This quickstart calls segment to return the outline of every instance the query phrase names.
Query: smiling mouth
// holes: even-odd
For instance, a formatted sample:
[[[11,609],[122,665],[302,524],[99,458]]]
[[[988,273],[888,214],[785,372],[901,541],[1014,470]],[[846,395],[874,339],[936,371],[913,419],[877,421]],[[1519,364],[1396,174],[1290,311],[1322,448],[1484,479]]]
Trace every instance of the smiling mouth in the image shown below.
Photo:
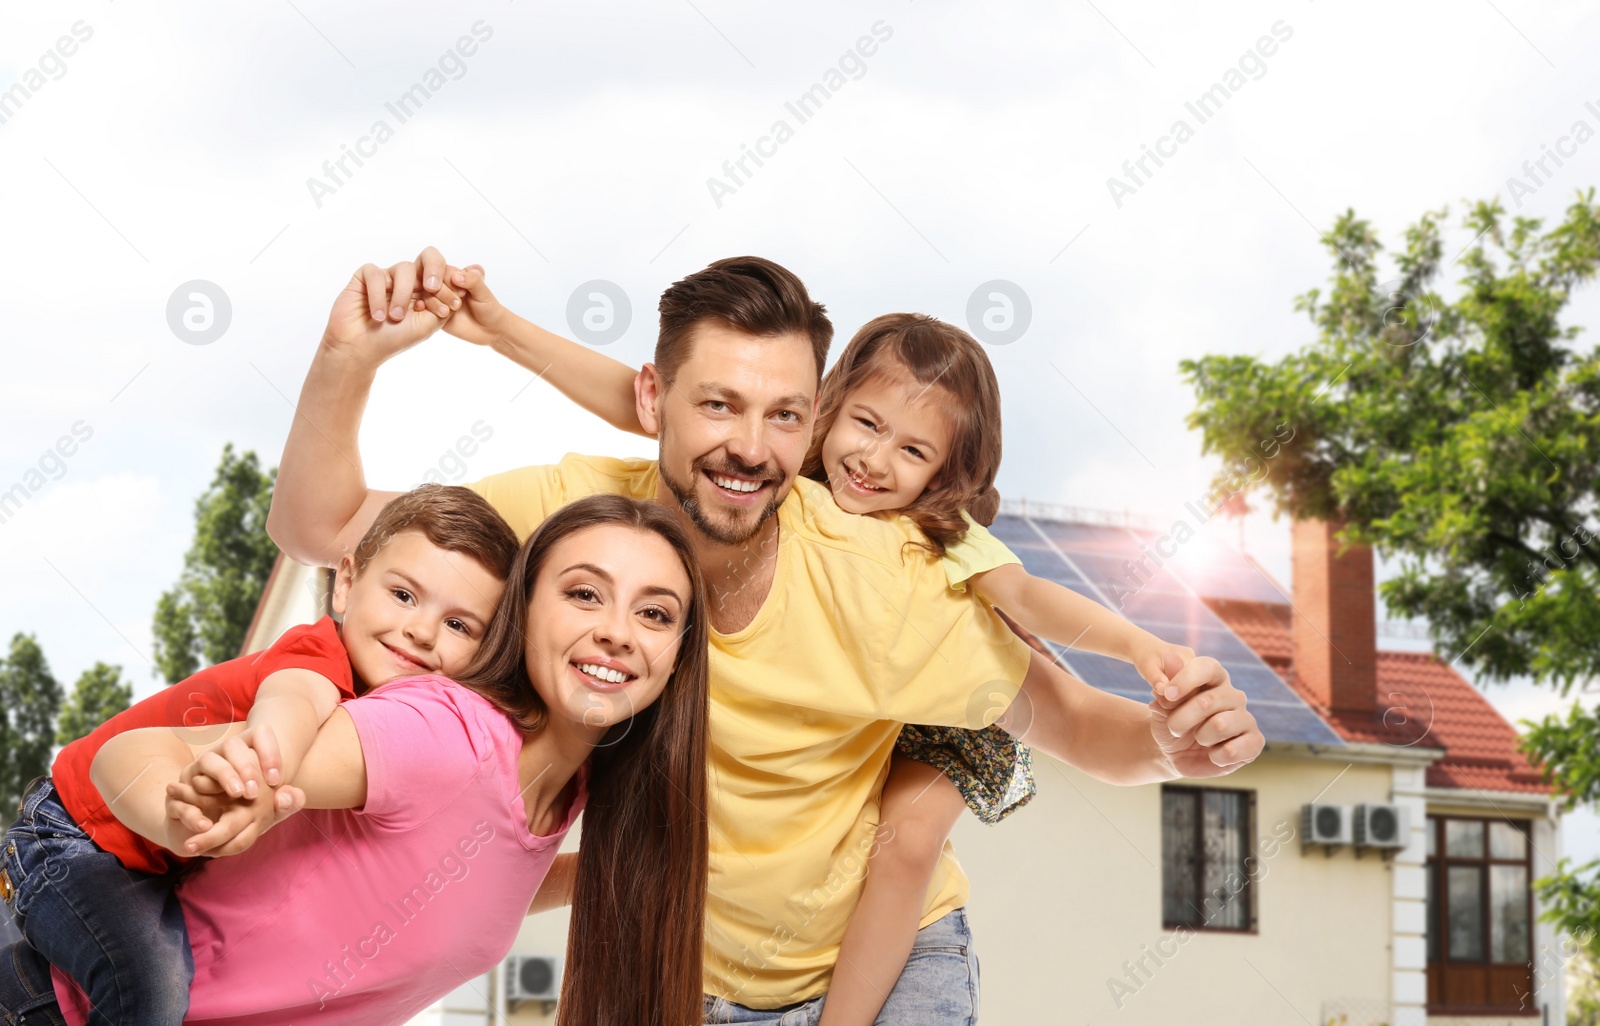
[[[407,653],[388,644],[380,642],[402,665],[424,671],[430,670],[431,668]]]
[[[881,493],[889,491],[889,489],[874,485],[863,475],[851,470],[847,464],[841,464],[844,470],[849,483],[862,492],[871,493]]]
[[[583,680],[591,687],[597,690],[608,691],[620,690],[637,678],[637,675],[592,663],[573,662],[569,664],[575,669]]]
[[[707,470],[703,472],[706,478],[719,489],[732,495],[740,496],[752,495],[765,489],[772,482],[763,480],[752,480]]]

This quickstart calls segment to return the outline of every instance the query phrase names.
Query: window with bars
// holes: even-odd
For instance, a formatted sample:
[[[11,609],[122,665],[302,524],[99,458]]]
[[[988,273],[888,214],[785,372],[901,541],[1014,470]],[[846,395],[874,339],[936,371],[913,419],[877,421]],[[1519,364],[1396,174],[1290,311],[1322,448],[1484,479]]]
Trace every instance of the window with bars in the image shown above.
[[[1429,1014],[1532,1009],[1531,923],[1532,919],[1530,821],[1456,816],[1428,816],[1426,834],[1426,918],[1428,965]]]
[[[1198,930],[1253,931],[1255,927],[1255,884],[1247,860],[1254,854],[1254,791],[1166,785],[1162,789],[1162,849],[1163,925],[1168,928],[1183,926]]]

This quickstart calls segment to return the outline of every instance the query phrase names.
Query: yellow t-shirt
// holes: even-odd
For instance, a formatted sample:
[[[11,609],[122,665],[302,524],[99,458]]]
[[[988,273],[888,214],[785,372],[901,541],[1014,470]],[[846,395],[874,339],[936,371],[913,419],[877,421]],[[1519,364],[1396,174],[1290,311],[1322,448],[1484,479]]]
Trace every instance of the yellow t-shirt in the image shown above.
[[[962,515],[967,524],[966,533],[954,543],[947,545],[943,561],[950,588],[963,593],[971,577],[1006,564],[1021,564],[1021,559],[964,511]]]
[[[823,485],[801,478],[779,509],[778,554],[771,591],[752,622],[736,634],[711,633],[710,866],[704,985],[706,992],[755,1008],[772,1008],[824,994],[875,843],[879,795],[897,735],[905,722],[980,728],[995,691],[1014,696],[1026,672],[1030,651],[984,603],[950,589],[943,562],[903,543],[921,538],[908,520],[854,516],[839,509]],[[602,492],[655,499],[658,479],[655,461],[567,455],[559,464],[513,470],[472,484],[524,538],[549,514],[571,500]],[[948,842],[926,896],[922,926],[965,904],[968,884]]]

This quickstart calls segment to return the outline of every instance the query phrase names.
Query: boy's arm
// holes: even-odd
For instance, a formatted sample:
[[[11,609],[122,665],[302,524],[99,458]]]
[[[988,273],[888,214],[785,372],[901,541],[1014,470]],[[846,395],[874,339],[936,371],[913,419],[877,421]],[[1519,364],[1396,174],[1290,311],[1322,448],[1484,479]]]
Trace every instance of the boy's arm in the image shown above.
[[[213,726],[192,728],[174,727],[151,727],[126,731],[106,741],[91,764],[90,776],[112,813],[128,828],[154,844],[185,856],[197,854],[192,850],[180,850],[187,839],[200,831],[185,830],[168,816],[166,785],[176,783],[182,770],[246,728],[242,722],[221,727]]]
[[[634,386],[637,369],[544,329],[506,309],[488,289],[481,265],[470,265],[462,270],[450,269],[450,283],[460,294],[465,302],[446,322],[445,331],[470,342],[487,346],[537,375],[579,406],[620,430],[653,438],[638,422]]]
[[[339,688],[321,674],[304,669],[281,669],[262,681],[240,740],[255,750],[269,786],[294,782],[294,777],[323,724],[339,705]]]
[[[1019,564],[1006,564],[973,576],[967,585],[993,606],[999,607],[1028,632],[1066,646],[1131,662],[1150,684],[1162,683],[1195,655],[1185,646],[1169,644],[1108,608],[1057,583],[1032,576]],[[1168,664],[1169,653],[1178,655],[1177,664]]]

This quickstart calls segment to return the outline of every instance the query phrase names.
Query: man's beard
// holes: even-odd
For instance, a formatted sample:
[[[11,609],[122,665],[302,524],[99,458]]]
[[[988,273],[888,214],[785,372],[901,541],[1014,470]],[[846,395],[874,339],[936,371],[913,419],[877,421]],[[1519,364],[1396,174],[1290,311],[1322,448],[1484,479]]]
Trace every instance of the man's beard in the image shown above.
[[[755,536],[766,522],[779,508],[786,491],[783,487],[785,479],[780,470],[774,478],[767,464],[752,468],[736,461],[708,459],[702,456],[691,464],[692,481],[703,480],[705,470],[769,482],[772,486],[772,496],[763,510],[746,524],[741,519],[729,523],[725,519],[713,517],[698,500],[693,485],[674,480],[664,460],[658,463],[660,476],[694,526],[709,539],[724,545],[743,544]]]

